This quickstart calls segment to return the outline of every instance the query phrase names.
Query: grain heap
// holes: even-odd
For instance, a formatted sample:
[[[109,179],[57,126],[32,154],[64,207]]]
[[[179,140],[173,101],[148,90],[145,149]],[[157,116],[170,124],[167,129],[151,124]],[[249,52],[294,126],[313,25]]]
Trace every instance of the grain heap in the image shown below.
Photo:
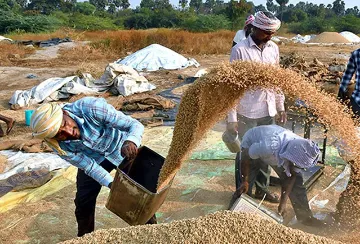
[[[326,43],[330,44],[335,43],[351,43],[351,42],[340,34],[336,32],[323,32],[307,42],[308,43]]]
[[[171,145],[169,152],[159,176],[158,189],[160,189],[169,183],[190,153],[204,136],[207,131],[214,126],[216,122],[224,118],[227,112],[234,106],[245,90],[259,86],[264,87],[279,87],[289,97],[294,97],[303,100],[319,118],[319,122],[325,124],[334,134],[338,138],[342,138],[348,151],[355,155],[352,164],[353,172],[347,190],[343,192],[338,205],[338,213],[342,221],[355,224],[360,220],[360,210],[357,206],[360,202],[360,190],[358,186],[360,182],[360,156],[353,152],[360,152],[360,144],[356,134],[356,130],[350,113],[343,112],[350,111],[333,97],[318,89],[293,71],[257,63],[239,61],[229,64],[223,64],[215,68],[207,75],[202,77],[185,92],[179,108]],[[346,216],[350,216],[347,220]]]
[[[324,244],[329,243],[340,243],[333,240],[317,236],[293,229],[280,225],[256,215],[250,214],[224,211],[202,217],[177,221],[165,224],[136,226],[120,229],[100,230],[80,238],[75,239],[64,242],[64,244],[97,243],[197,243],[262,243],[266,244],[281,243],[320,243]]]

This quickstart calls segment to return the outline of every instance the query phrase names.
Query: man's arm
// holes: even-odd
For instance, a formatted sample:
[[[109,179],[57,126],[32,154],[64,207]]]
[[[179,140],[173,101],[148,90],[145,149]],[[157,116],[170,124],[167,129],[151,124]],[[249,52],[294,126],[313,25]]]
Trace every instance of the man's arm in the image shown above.
[[[286,115],[284,103],[285,103],[285,98],[284,94],[280,91],[277,91],[275,95],[275,99],[277,112],[278,112],[280,117],[280,121],[279,121],[281,124],[285,124],[287,120],[287,115]]]
[[[98,164],[91,158],[82,153],[75,153],[77,154],[67,151],[66,150],[67,155],[65,156],[61,156],[61,159],[62,158],[71,164],[80,169],[84,171],[85,173],[104,186],[109,187],[109,184],[113,181],[113,177],[102,167]]]
[[[245,193],[247,193],[249,186],[249,172],[250,162],[249,149],[247,148],[242,148],[240,156],[241,156],[239,162],[241,162],[241,176],[242,182],[240,186],[239,192],[240,194]]]
[[[357,67],[356,64],[356,57],[357,51],[356,51],[352,53],[348,62],[346,71],[345,72],[343,75],[338,94],[338,98],[342,100],[344,100],[348,99],[347,95],[346,94],[347,89],[350,82]]]
[[[286,203],[290,193],[291,193],[292,190],[296,179],[296,172],[294,171],[294,167],[291,163],[290,166],[290,170],[291,176],[286,178],[282,183],[281,190],[281,194],[280,203],[278,207],[278,210],[279,214],[283,216],[285,213],[286,207]]]

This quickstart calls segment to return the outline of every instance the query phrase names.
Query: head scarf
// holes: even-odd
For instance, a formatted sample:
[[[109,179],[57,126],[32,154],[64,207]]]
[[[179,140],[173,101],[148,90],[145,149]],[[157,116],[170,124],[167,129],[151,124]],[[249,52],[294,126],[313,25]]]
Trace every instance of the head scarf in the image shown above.
[[[251,16],[248,16],[245,22],[244,28],[245,27],[249,25],[249,24],[253,24],[251,23],[253,22],[255,18],[254,15],[249,15]]]
[[[255,14],[255,18],[252,24],[254,26],[262,30],[275,32],[276,31],[280,28],[281,24],[280,20],[275,17],[272,13],[268,12],[265,13],[261,11]],[[271,16],[270,18],[266,15],[270,15]]]
[[[282,149],[279,154],[280,158],[289,160],[292,163],[299,168],[303,169],[310,168],[316,165],[319,156],[320,150],[316,143],[310,140],[302,138],[297,138],[299,139],[294,139],[289,141]]]
[[[63,112],[61,106],[55,103],[48,103],[44,104],[34,111],[30,121],[30,126],[32,130],[32,135],[37,138],[45,140],[49,145],[51,147],[57,151],[61,155],[67,155],[60,147],[57,140],[53,139],[58,132],[62,123],[63,117]]]

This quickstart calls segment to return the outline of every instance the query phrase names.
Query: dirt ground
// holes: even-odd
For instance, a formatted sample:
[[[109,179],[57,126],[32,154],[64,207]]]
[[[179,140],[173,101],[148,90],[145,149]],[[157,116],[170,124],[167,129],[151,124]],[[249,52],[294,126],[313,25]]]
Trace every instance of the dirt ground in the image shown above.
[[[233,160],[223,160],[221,161],[192,161],[186,164],[176,177],[172,188],[164,204],[157,214],[159,222],[169,222],[173,220],[200,216],[218,210],[227,209],[234,189]],[[55,243],[76,237],[76,222],[74,216],[74,206],[73,201],[75,193],[75,183],[36,203],[25,203],[7,212],[0,214],[0,243]],[[13,93],[17,90],[26,90],[51,77],[63,77],[73,75],[81,68],[83,64],[75,65],[67,65],[59,60],[42,55],[40,59],[27,59],[19,62],[19,66],[7,67],[0,67],[0,114],[16,119],[16,124],[10,135],[0,138],[0,142],[6,139],[26,139],[31,137],[30,130],[25,124],[24,109],[16,110],[11,110],[8,103]],[[172,87],[183,81],[187,77],[191,77],[202,68],[210,68],[220,63],[228,61],[230,55],[203,55],[201,56],[192,56],[202,65],[198,68],[191,67],[183,70],[165,71],[160,71],[144,74],[149,80],[157,86],[156,92]],[[346,62],[351,52],[360,47],[345,45],[321,46],[290,44],[292,45],[280,45],[281,56],[296,51],[304,56],[309,62],[315,58],[325,63],[331,62],[335,58]],[[102,189],[97,205],[96,229],[103,229],[123,227],[128,225],[104,207],[108,193],[108,189]],[[311,195],[327,186],[339,173],[339,169],[327,168],[323,180],[314,189]],[[115,60],[101,60],[90,63],[98,69],[105,68],[106,64]],[[26,77],[30,74],[35,74],[36,78],[30,79]],[[276,206],[269,205],[269,207],[276,209]],[[5,128],[5,124],[0,122],[1,126]]]

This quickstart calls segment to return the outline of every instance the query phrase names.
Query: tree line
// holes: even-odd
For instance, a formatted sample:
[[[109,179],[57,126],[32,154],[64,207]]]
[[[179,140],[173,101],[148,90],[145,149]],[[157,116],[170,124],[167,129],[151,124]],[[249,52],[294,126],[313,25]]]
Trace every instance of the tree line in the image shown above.
[[[303,34],[318,33],[325,31],[349,31],[360,34],[360,12],[357,6],[347,9],[343,0],[336,0],[331,4],[325,5],[306,2],[300,2],[296,4],[288,4],[289,0],[267,0],[265,5],[255,5],[252,1],[241,0],[225,2],[221,0],[179,0],[178,5],[173,7],[168,0],[142,0],[139,6],[131,10],[129,0],[92,0],[81,2],[74,0],[0,0],[0,33],[23,32],[36,32],[51,31],[63,27],[69,27],[81,30],[105,30],[128,29],[169,28],[178,28],[196,32],[209,32],[223,29],[236,30],[241,28],[247,15],[260,11],[271,11],[282,20],[283,24],[290,32]]]

